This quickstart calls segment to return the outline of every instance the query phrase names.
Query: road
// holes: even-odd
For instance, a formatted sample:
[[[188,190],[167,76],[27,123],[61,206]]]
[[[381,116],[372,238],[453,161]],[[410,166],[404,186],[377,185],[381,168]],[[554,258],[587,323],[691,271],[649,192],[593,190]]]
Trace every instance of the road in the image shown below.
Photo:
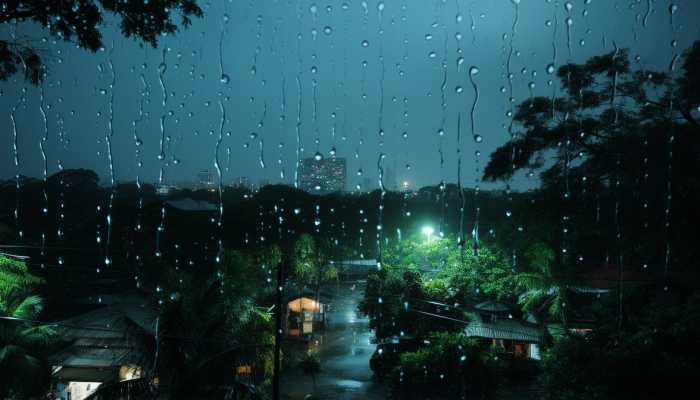
[[[357,305],[362,297],[364,288],[361,284],[343,283],[338,287],[330,289],[335,293],[330,310],[327,314],[328,328],[324,336],[319,338],[317,346],[321,359],[321,371],[316,378],[316,395],[323,400],[350,400],[355,399],[377,400],[385,398],[383,386],[373,380],[373,375],[369,367],[369,359],[375,348],[370,342],[371,333],[368,328],[368,320],[357,314]],[[282,399],[289,400],[303,399],[305,395],[314,392],[312,379],[293,367],[281,374],[281,387]]]

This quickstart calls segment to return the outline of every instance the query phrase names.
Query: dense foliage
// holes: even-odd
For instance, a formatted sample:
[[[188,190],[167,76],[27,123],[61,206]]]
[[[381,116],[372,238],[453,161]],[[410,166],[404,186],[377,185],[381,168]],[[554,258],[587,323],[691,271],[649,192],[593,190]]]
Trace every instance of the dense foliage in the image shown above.
[[[394,398],[403,400],[422,399],[435,397],[448,399],[469,398],[476,398],[483,399],[492,398],[498,377],[500,364],[497,351],[486,349],[475,340],[467,338],[463,334],[439,333],[429,340],[431,344],[416,351],[402,354],[400,364],[393,370],[391,380],[391,390]]]
[[[514,116],[517,130],[515,137],[492,153],[484,174],[486,180],[506,180],[521,172],[540,173],[541,183],[539,217],[548,220],[550,227],[560,226],[560,230],[552,230],[551,242],[563,250],[556,255],[569,264],[581,259],[589,263],[611,262],[639,266],[644,265],[682,268],[697,259],[697,248],[693,239],[696,225],[700,218],[696,205],[700,202],[697,172],[700,168],[700,126],[698,122],[698,93],[700,42],[695,42],[673,65],[670,71],[636,69],[626,48],[591,58],[581,64],[571,63],[560,66],[556,75],[563,90],[560,96],[530,98],[520,103]]]
[[[700,336],[700,292],[695,292],[683,298],[673,296],[662,290],[656,293],[640,293],[635,299],[636,317],[619,329],[615,319],[603,313],[598,329],[585,336],[570,335],[560,339],[544,357],[544,386],[549,399],[617,399],[621,398],[652,399],[664,398],[673,392],[681,396],[695,392],[696,379],[700,372],[700,358],[695,350]]]
[[[175,269],[154,264],[161,274],[155,295],[160,303],[159,332],[159,352],[155,373],[165,382],[170,383],[172,395],[182,399],[213,392],[222,387],[234,387],[237,383],[230,367],[237,365],[249,365],[255,382],[261,387],[269,386],[272,369],[272,317],[265,307],[260,307],[259,302],[267,299],[270,286],[265,279],[269,268],[265,263],[276,265],[279,258],[279,249],[272,247],[253,252],[228,251],[224,255],[221,268],[216,274],[211,270],[180,268]]]
[[[0,11],[0,23],[10,24],[32,21],[45,28],[55,39],[75,42],[76,46],[95,52],[102,48],[102,30],[105,14],[112,16],[119,20],[119,28],[124,36],[135,38],[156,47],[159,36],[176,32],[179,28],[172,14],[179,13],[181,26],[190,26],[192,17],[202,17],[202,11],[195,0],[160,0],[138,1],[100,0],[11,0],[3,2]],[[45,51],[28,40],[14,36],[9,40],[0,40],[0,80],[5,80],[21,70],[26,80],[36,85],[44,78],[44,65]]]
[[[25,263],[0,256],[0,318],[0,378],[0,399],[24,399],[43,394],[47,390],[50,377],[50,368],[46,358],[55,338],[55,331],[51,326],[38,325],[34,322],[39,320],[43,307],[43,301],[37,294],[38,285],[43,281],[29,273]]]
[[[424,336],[434,331],[447,330],[459,330],[463,325],[465,306],[481,301],[494,300],[514,304],[518,293],[517,274],[508,258],[496,246],[483,244],[476,255],[469,245],[462,249],[455,245],[454,237],[426,238],[416,235],[407,238],[386,249],[381,270],[369,274],[364,298],[359,307],[360,311],[369,316],[371,328],[377,329],[375,333],[379,338],[401,335]]]

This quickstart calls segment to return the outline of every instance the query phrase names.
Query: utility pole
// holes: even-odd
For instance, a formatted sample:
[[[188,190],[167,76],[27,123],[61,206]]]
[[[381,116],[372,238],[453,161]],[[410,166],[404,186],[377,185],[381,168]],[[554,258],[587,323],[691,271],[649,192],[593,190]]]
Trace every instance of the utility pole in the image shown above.
[[[277,267],[277,285],[276,292],[277,290],[275,310],[275,335],[273,381],[273,400],[279,400],[280,396],[279,387],[280,359],[282,332],[282,301],[283,279],[283,265],[281,260]]]

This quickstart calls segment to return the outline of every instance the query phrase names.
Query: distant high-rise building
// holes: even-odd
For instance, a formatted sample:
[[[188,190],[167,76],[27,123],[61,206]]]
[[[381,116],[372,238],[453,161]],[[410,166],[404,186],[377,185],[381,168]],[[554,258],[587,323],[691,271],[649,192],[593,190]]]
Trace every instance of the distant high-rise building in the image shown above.
[[[306,158],[301,161],[299,168],[299,183],[301,189],[313,194],[326,194],[336,192],[344,191],[346,183],[346,158],[330,158],[326,159]]]
[[[208,169],[201,169],[197,174],[197,182],[199,186],[206,187],[213,186],[214,184],[214,174]]]
[[[249,178],[247,177],[240,177],[234,182],[234,186],[236,186],[242,188],[249,188],[251,187],[251,183]]]

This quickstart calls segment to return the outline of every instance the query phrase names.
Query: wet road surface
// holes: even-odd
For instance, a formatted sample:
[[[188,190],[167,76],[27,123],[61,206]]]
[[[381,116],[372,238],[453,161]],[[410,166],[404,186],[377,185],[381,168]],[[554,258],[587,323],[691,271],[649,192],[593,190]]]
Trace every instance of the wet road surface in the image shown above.
[[[364,287],[358,283],[342,283],[338,286],[329,288],[333,296],[327,317],[328,327],[325,334],[315,344],[321,357],[321,371],[316,377],[316,395],[323,400],[347,400],[358,399],[377,400],[385,398],[383,386],[374,380],[372,372],[369,368],[369,360],[376,346],[370,343],[371,333],[368,328],[368,320],[357,313],[357,306],[363,295]],[[281,385],[282,399],[289,400],[303,399],[305,395],[314,392],[313,381],[311,377],[304,374],[292,366],[281,375]]]

